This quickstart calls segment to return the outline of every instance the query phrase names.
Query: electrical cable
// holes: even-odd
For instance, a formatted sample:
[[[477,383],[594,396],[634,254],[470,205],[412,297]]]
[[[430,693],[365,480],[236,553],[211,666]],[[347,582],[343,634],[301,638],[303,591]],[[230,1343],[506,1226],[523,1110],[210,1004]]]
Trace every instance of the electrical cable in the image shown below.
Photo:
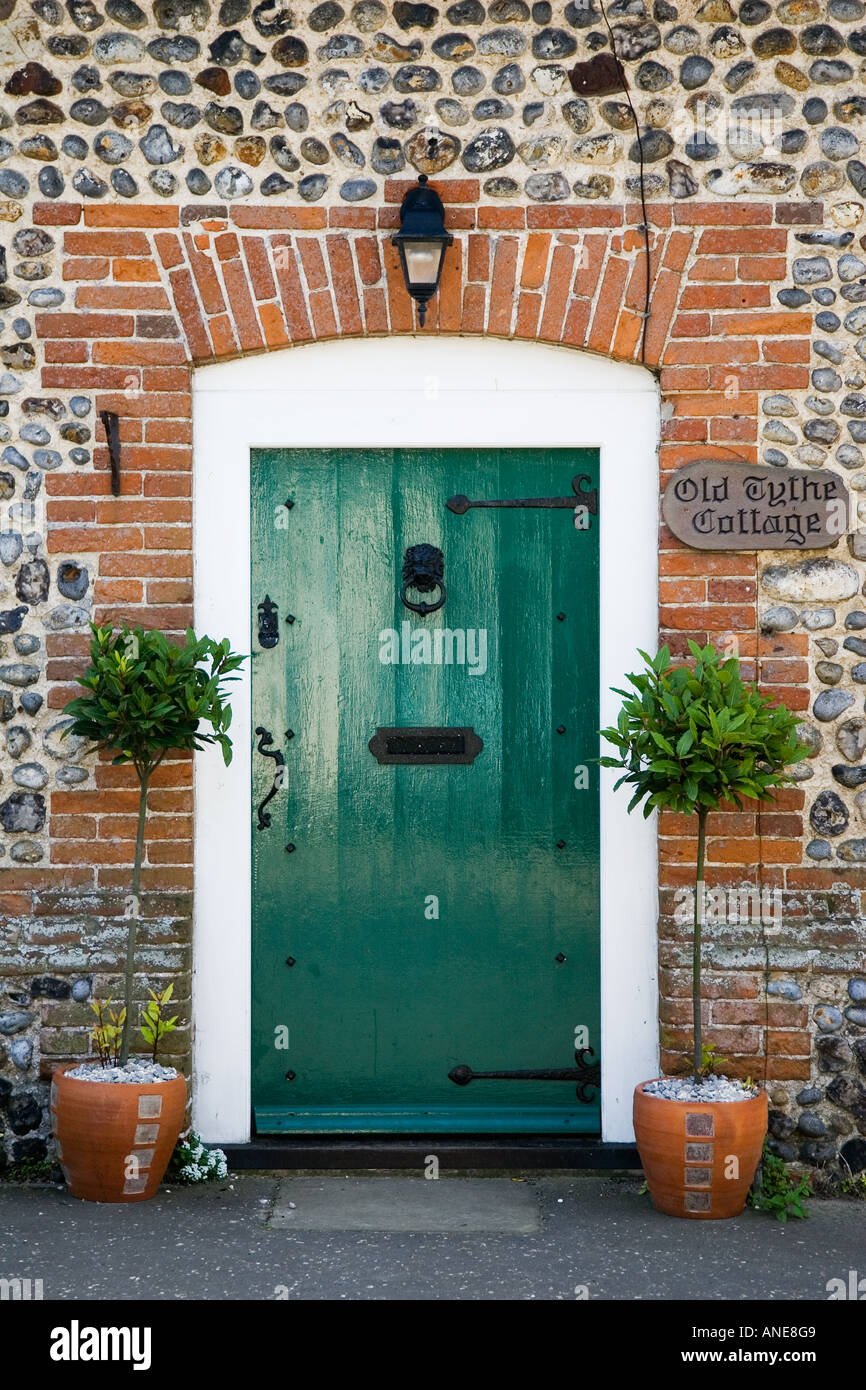
[[[641,229],[644,235],[645,257],[645,285],[643,319],[640,355],[641,364],[645,364],[647,328],[651,313],[650,301],[651,273],[651,259],[649,235],[649,227],[644,184],[645,161],[638,117],[631,99],[627,77],[617,50],[614,35],[604,7],[604,0],[599,0],[599,7],[610,38],[611,47],[622,77],[623,89],[631,114],[635,129],[639,158],[639,175],[640,197],[643,221]]]

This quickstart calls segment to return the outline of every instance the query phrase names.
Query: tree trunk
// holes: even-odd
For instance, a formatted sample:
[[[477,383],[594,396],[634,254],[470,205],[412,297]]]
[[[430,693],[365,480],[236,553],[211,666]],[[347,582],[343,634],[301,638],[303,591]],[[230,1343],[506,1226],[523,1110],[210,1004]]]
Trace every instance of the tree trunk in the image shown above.
[[[693,928],[693,1037],[694,1041],[693,1060],[694,1081],[699,1083],[702,1060],[701,1009],[701,953],[705,895],[704,886],[704,872],[707,808],[701,808],[698,812],[698,835],[696,885],[694,905]]]
[[[147,807],[147,799],[150,771],[140,775],[140,790],[137,831],[131,893],[128,908],[128,919],[124,987],[124,1001],[126,1013],[123,1025],[120,1058],[120,1065],[124,1066],[129,1059],[131,1022],[133,1007],[133,988],[137,925],[140,912],[140,889]]]

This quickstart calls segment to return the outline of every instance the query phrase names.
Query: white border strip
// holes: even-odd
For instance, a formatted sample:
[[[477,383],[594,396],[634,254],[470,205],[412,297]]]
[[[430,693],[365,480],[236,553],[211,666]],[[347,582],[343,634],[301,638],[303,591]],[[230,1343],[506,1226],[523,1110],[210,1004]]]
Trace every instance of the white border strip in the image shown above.
[[[657,571],[659,392],[650,372],[570,349],[488,339],[417,336],[322,343],[204,367],[193,375],[195,628],[247,652],[250,640],[249,449],[261,447],[415,447],[425,438],[439,447],[599,447],[601,451],[600,512],[601,612],[601,719],[613,723],[618,701],[609,691],[634,664],[637,647],[655,651],[657,639]],[[250,1138],[251,1002],[250,672],[248,663],[233,693],[235,758],[227,770],[215,750],[195,757],[195,906],[193,976],[194,1066],[193,1109],[195,1128],[210,1142],[245,1142]],[[655,824],[626,814],[627,797],[610,793],[613,776],[603,771],[601,806],[602,1134],[606,1141],[632,1140],[631,1097],[636,1082],[658,1074]]]

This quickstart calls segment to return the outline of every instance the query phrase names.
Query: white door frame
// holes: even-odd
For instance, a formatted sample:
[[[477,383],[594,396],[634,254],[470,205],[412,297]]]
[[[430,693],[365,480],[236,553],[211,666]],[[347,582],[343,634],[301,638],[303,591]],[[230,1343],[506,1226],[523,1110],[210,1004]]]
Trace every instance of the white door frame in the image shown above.
[[[636,649],[656,650],[659,391],[649,371],[576,350],[523,342],[419,335],[381,339],[332,341],[206,366],[195,372],[193,386],[195,627],[245,653],[250,647],[250,449],[265,447],[416,447],[426,439],[441,447],[598,447],[600,451],[600,601],[601,719],[614,723],[618,699],[609,692],[634,665]],[[226,770],[216,749],[195,757],[195,902],[193,976],[194,1069],[193,1108],[194,1126],[208,1142],[245,1142],[250,1138],[251,1080],[251,813],[250,666],[245,662],[243,678],[233,689],[234,759]],[[658,1073],[655,823],[626,813],[627,796],[611,793],[613,774],[601,772],[601,990],[602,1138],[612,1142],[632,1139],[632,1091],[637,1082]]]

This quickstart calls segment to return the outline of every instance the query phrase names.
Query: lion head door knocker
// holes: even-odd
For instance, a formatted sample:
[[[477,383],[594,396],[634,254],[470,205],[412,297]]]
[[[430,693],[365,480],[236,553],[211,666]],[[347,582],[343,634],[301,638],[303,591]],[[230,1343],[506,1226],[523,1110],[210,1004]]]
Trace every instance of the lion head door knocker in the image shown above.
[[[402,572],[403,584],[400,591],[400,599],[406,608],[422,616],[438,611],[444,604],[446,597],[444,582],[444,556],[441,550],[429,544],[423,543],[408,548],[405,552]],[[411,602],[407,597],[407,590],[413,588],[424,595],[439,590],[439,597],[435,603]]]

